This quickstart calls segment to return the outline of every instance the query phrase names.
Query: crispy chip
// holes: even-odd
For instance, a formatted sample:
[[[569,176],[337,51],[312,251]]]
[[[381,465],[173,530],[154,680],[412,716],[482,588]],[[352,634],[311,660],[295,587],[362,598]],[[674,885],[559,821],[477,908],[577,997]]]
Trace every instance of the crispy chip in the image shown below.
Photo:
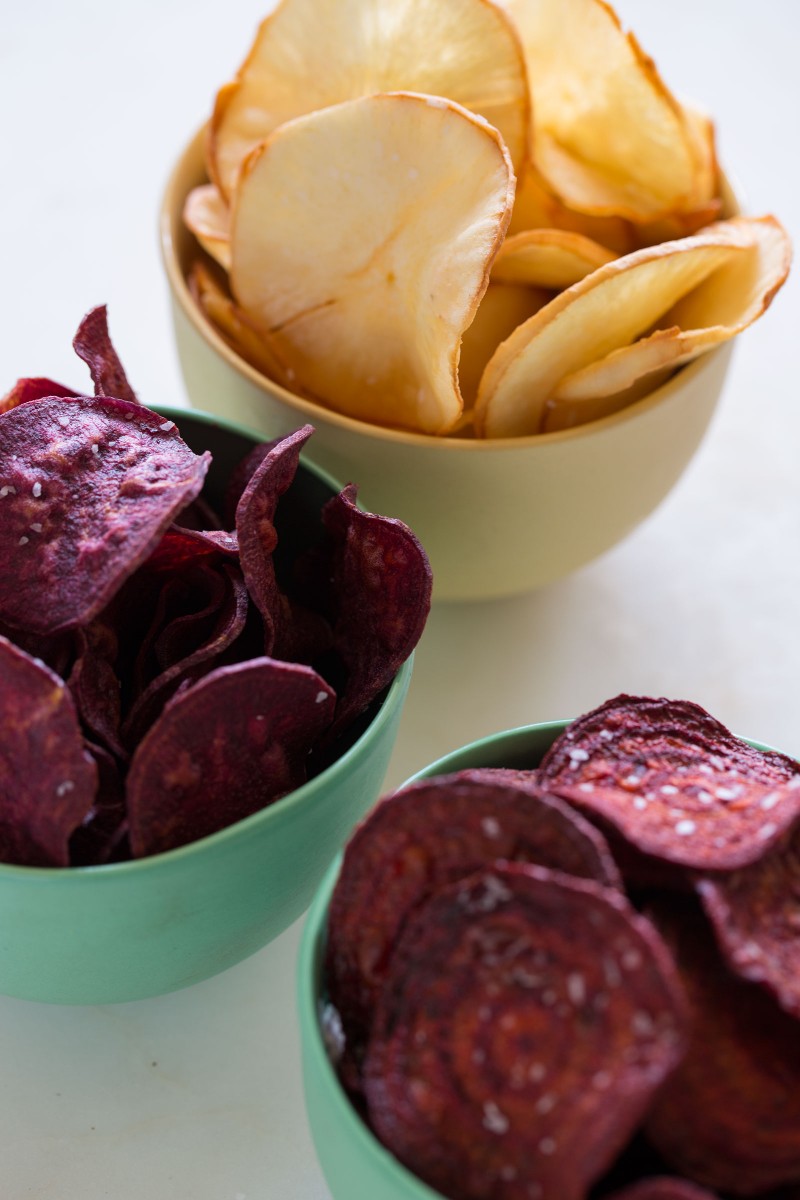
[[[490,282],[471,323],[462,337],[458,367],[458,384],[467,411],[474,405],[481,377],[486,366],[499,345],[521,324],[532,316],[550,300],[551,293],[543,289],[523,285]]]
[[[76,397],[78,393],[46,377],[27,377],[19,379],[6,395],[0,398],[0,414],[5,412],[21,404],[53,396],[68,397]]]
[[[88,365],[97,396],[107,396],[133,403],[138,403],[136,395],[129,383],[124,369],[111,341],[108,328],[106,306],[98,306],[84,317],[73,340],[73,347],[78,355]]]
[[[192,265],[189,277],[189,286],[198,304],[209,320],[224,336],[226,341],[237,354],[268,377],[284,386],[291,386],[296,391],[297,385],[287,377],[286,370],[274,351],[270,338],[264,331],[257,329],[203,263],[197,262]]]
[[[537,287],[560,290],[570,287],[598,268],[613,260],[616,255],[598,243],[581,234],[558,229],[537,229],[520,233],[506,238],[495,259],[491,274],[493,280],[508,283],[526,284]]]
[[[229,207],[217,188],[212,183],[195,187],[186,198],[183,211],[183,221],[207,253],[227,271],[230,267],[230,212]]]
[[[683,1003],[670,959],[654,928],[615,891],[544,868],[518,864],[496,864],[437,891],[422,904],[399,937],[376,1011],[363,1072],[371,1125],[390,1151],[426,1182],[444,1193],[468,1200],[501,1195],[508,1200],[579,1200],[615,1157],[641,1119],[658,1086],[678,1060],[683,1048]],[[610,1003],[606,973],[609,959],[624,982]]]
[[[782,754],[758,750],[736,737],[698,705],[689,702],[620,695],[574,721],[548,751],[538,769],[541,783],[589,815],[594,814],[613,825],[622,837],[641,852],[680,866],[699,869],[727,870],[758,861],[800,817],[800,765]]]
[[[672,1176],[660,1176],[642,1180],[621,1191],[615,1192],[607,1197],[607,1200],[718,1200],[714,1194],[688,1180]]]
[[[240,167],[250,151],[291,119],[344,101],[383,92],[407,91],[445,97],[480,115],[500,131],[514,163],[519,164],[528,152],[530,106],[523,53],[515,29],[501,9],[486,0],[284,0],[262,25],[235,82],[221,89],[212,119],[206,150],[210,175],[226,198],[235,193]]]

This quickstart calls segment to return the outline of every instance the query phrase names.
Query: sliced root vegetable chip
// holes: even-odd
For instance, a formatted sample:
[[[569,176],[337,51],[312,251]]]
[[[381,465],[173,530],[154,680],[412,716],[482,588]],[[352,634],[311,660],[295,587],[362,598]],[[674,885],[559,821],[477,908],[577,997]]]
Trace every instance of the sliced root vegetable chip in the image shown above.
[[[134,857],[162,852],[208,835],[263,808],[304,781],[309,750],[332,719],[335,695],[325,682],[310,668],[263,658],[220,668],[172,699],[135,752],[126,783],[131,847]]]
[[[704,167],[698,156],[700,140],[679,104],[664,85],[652,60],[644,53],[632,33],[626,34],[612,8],[602,0],[502,0],[520,32],[528,67],[534,114],[534,160],[551,187],[569,206],[582,211],[617,214],[635,220],[646,220],[690,205],[698,191]]]
[[[696,236],[640,250],[607,263],[561,294],[508,338],[489,362],[480,387],[476,410],[476,429],[488,437],[511,436],[541,432],[546,405],[556,387],[567,376],[637,339],[689,292],[753,243],[749,227],[738,220],[729,220],[708,228]]]
[[[758,750],[735,736],[699,706],[690,702],[620,695],[574,721],[548,751],[539,768],[540,783],[585,812],[608,822],[639,851],[670,863],[696,869],[727,870],[758,861],[800,816],[800,765],[782,754]]]
[[[80,358],[88,365],[95,388],[95,394],[137,403],[137,397],[129,383],[124,369],[111,341],[108,328],[106,306],[98,306],[86,315],[80,325],[73,341],[73,347]]]
[[[718,1200],[714,1194],[688,1180],[675,1176],[664,1176],[642,1179],[629,1187],[608,1196],[606,1200]]]
[[[649,1139],[671,1168],[705,1186],[738,1196],[763,1195],[768,1189],[800,1180],[800,1041],[798,1021],[781,1011],[767,992],[732,975],[717,953],[702,913],[691,906],[680,910],[675,902],[655,908],[653,916],[675,955],[688,997],[691,1016],[691,1039],[684,1058],[659,1094],[644,1126]]]
[[[546,433],[572,428],[605,418],[623,410],[652,393],[672,376],[673,368],[666,367],[640,378],[622,391],[580,399],[558,399],[551,397],[546,406],[541,423],[541,432]]]
[[[382,800],[350,839],[330,906],[326,975],[331,999],[340,1012],[348,1039],[365,1035],[387,971],[393,947],[409,915],[434,890],[498,859],[531,862],[615,887],[621,882],[607,847],[595,829],[564,804],[543,794],[532,781],[512,783],[493,773],[467,771],[414,784]]]
[[[579,1200],[613,1160],[640,1121],[658,1087],[678,1061],[683,1048],[684,1004],[670,957],[653,926],[613,890],[541,867],[496,863],[432,894],[407,923],[396,945],[374,1019],[363,1071],[370,1123],[390,1151],[432,1187],[467,1200],[501,1195],[507,1200]],[[610,960],[622,985],[610,995],[606,975]]]
[[[2,862],[28,866],[68,866],[69,838],[93,807],[97,783],[97,770],[91,756],[86,752],[73,701],[63,680],[42,664],[0,636],[0,700],[4,736],[0,754],[0,858]]]
[[[502,9],[487,0],[284,0],[263,23],[235,82],[221,89],[209,131],[207,153],[210,175],[225,197],[233,197],[240,168],[249,151],[293,118],[352,99],[383,92],[408,91],[445,97],[478,114],[499,130],[516,165],[528,152],[530,108],[524,58],[515,29]]]
[[[490,264],[505,232],[513,198],[514,178],[505,148],[495,130],[451,102],[407,93],[363,98],[302,117],[281,127],[246,160],[233,209],[231,285],[235,298],[250,319],[268,333],[273,348],[299,386],[335,410],[376,423],[431,433],[445,432],[457,422],[463,407],[457,384],[458,347],[487,286]]]
[[[78,652],[67,682],[79,715],[92,740],[123,762],[127,757],[120,743],[121,697],[121,685],[115,669],[115,662],[118,650],[118,639],[112,624],[100,617],[75,631]]]
[[[0,503],[4,570],[0,579],[0,619],[21,629],[44,634],[89,623],[135,569],[149,555],[174,517],[200,492],[211,456],[196,456],[181,439],[174,423],[140,406],[114,398],[47,398],[0,414]]]
[[[462,338],[458,370],[459,388],[467,409],[474,405],[480,380],[487,364],[499,345],[521,324],[551,300],[551,293],[543,289],[517,284],[490,282],[472,321]]]
[[[706,913],[713,925],[717,941],[730,969],[743,978],[761,984],[774,995],[780,1005],[796,1018],[800,1017],[800,828],[796,828],[789,838],[756,863],[738,871],[701,878],[697,885]],[[768,793],[761,802],[763,811],[768,814],[773,805],[772,794]]]
[[[518,179],[513,210],[509,228],[509,235],[535,229],[556,228],[580,234],[618,254],[630,253],[641,245],[639,229],[623,218],[612,216],[600,216],[577,212],[564,204],[547,186],[533,162],[529,160],[524,166]]]
[[[0,400],[0,414],[5,412],[21,404],[53,396],[60,397],[76,397],[78,393],[46,377],[27,377],[19,379],[13,387]]]
[[[522,284],[557,290],[568,288],[598,268],[613,260],[617,255],[584,235],[560,229],[536,229],[516,234],[506,238],[495,259],[491,274],[493,281]]]
[[[211,184],[196,186],[186,198],[183,213],[184,222],[206,252],[227,271],[230,266],[230,212],[229,207],[217,188]]]
[[[792,256],[791,243],[785,230],[774,217],[750,218],[740,217],[731,220],[749,239],[749,246],[680,300],[664,317],[665,327],[592,363],[564,378],[552,394],[552,403],[591,401],[629,389],[646,376],[679,366],[740,333],[764,313],[788,276]]]
[[[402,521],[367,512],[357,506],[355,485],[349,485],[323,508],[323,521],[328,538],[314,558],[318,596],[326,584],[331,590],[323,616],[329,619],[333,632],[333,646],[345,670],[346,680],[339,694],[335,721],[327,736],[328,741],[340,732],[386,688],[419,641],[431,606],[432,574],[427,555],[415,535]]]
[[[289,386],[297,390],[295,382],[287,377],[285,368],[273,350],[268,335],[254,326],[228,293],[201,262],[192,265],[189,280],[190,288],[201,309],[209,320],[224,336],[231,348],[245,360],[268,377],[283,386]]]

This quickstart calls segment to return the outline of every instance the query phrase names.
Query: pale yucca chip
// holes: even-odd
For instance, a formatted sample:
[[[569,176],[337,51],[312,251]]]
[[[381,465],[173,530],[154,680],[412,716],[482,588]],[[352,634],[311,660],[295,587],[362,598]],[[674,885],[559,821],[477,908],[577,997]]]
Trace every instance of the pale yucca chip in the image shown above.
[[[206,252],[226,270],[230,268],[230,215],[228,206],[217,188],[209,183],[194,188],[187,196],[183,211],[183,221]]]
[[[492,280],[507,283],[518,283],[555,290],[568,288],[594,270],[613,260],[616,256],[600,244],[581,234],[559,229],[538,229],[520,233],[506,238],[498,253],[492,268]]]
[[[529,159],[518,176],[514,207],[509,228],[509,235],[540,228],[557,228],[579,233],[619,254],[629,253],[640,246],[637,227],[623,218],[612,215],[601,216],[578,212],[570,208],[550,190],[533,163]]]
[[[541,432],[546,406],[557,386],[565,377],[637,339],[684,296],[715,271],[745,251],[752,238],[738,220],[722,222],[693,237],[639,250],[605,265],[557,297],[510,336],[491,358],[481,381],[476,408],[476,432],[488,437],[515,436]]]
[[[773,216],[761,218],[736,217],[731,220],[749,239],[748,247],[690,292],[663,316],[664,327],[564,378],[552,393],[553,407],[569,402],[579,407],[629,390],[644,379],[652,387],[651,376],[684,364],[740,333],[762,315],[787,277],[791,261],[791,246],[787,233]]]
[[[287,377],[284,366],[273,352],[265,335],[253,325],[235,303],[230,295],[202,262],[194,262],[189,275],[189,286],[201,310],[224,337],[227,342],[242,358],[271,379],[292,389],[293,381]]]
[[[480,380],[486,365],[500,344],[520,325],[551,300],[551,292],[544,289],[509,283],[490,282],[476,312],[473,321],[462,337],[458,376],[460,389],[466,409],[474,405]]]
[[[524,58],[516,31],[504,11],[489,0],[284,0],[262,24],[236,80],[221,90],[212,119],[207,146],[209,172],[225,197],[232,196],[241,163],[250,151],[287,120],[357,97],[402,90],[445,97],[484,117],[501,132],[515,166],[523,161],[529,149],[530,104]]]
[[[513,201],[514,177],[506,147],[495,129],[460,106],[437,98],[399,93],[356,99],[285,123],[245,161],[233,206],[231,292],[250,320],[267,332],[277,355],[293,372],[297,384],[322,403],[342,413],[371,422],[430,433],[444,433],[458,421],[463,407],[457,381],[459,346],[487,286],[490,267],[507,226]]]
[[[526,56],[533,104],[534,162],[551,187],[571,208],[592,213],[613,213],[637,221],[650,220],[693,204],[698,187],[698,138],[689,128],[683,110],[664,84],[653,63],[631,33],[625,33],[614,10],[602,0],[502,0],[519,30]]]

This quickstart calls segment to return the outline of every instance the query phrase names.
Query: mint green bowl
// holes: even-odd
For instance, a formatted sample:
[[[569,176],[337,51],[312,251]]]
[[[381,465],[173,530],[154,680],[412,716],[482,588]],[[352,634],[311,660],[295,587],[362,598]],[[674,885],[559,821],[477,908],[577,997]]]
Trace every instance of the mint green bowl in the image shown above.
[[[220,832],[173,851],[140,860],[96,867],[53,869],[0,866],[0,994],[60,1004],[102,1004],[135,1000],[179,989],[219,973],[258,951],[304,912],[323,873],[356,822],[378,797],[395,739],[411,671],[411,659],[400,671],[361,735],[335,763],[282,800]],[[240,426],[193,412],[161,409],[195,450],[210,449],[215,459],[209,477],[212,491],[221,487],[232,466],[261,438]],[[293,519],[301,528],[339,486],[315,467],[301,467],[302,482]]]
[[[340,856],[329,868],[308,913],[303,932],[298,963],[298,996],[304,1090],[307,1115],[317,1156],[334,1200],[441,1200],[441,1196],[409,1172],[377,1140],[354,1109],[340,1085],[325,1048],[320,1021],[322,974],[328,907],[341,863]],[[428,766],[410,780],[476,767],[535,767],[547,749],[569,722],[559,721],[523,727],[487,737],[462,747]]]

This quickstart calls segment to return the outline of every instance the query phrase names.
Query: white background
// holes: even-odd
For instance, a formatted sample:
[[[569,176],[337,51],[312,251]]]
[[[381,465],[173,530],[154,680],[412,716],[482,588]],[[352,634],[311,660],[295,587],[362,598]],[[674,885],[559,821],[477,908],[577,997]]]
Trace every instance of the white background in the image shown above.
[[[528,597],[476,605],[437,605],[425,633],[387,787],[464,741],[510,726],[574,715],[623,690],[697,700],[736,731],[800,756],[800,503],[799,268],[764,319],[741,338],[719,413],[690,470],[659,512],[621,546],[568,580]],[[26,1],[5,5],[0,26],[0,394],[22,374],[41,374],[87,386],[69,343],[82,314],[97,303],[108,303],[112,333],[140,398],[149,405],[185,403],[172,340],[157,241],[157,209],[172,157],[209,112],[214,92],[240,62],[269,0]],[[222,976],[172,996],[113,1008],[62,1009],[0,998],[0,1188],[4,1200],[187,1200],[326,1200],[327,1192],[315,1161],[302,1109],[293,995],[297,926],[256,956]],[[775,212],[797,239],[800,229],[798,118],[800,111],[800,6],[790,0],[620,0],[618,9],[677,92],[706,106],[717,118],[721,158],[753,213]]]

